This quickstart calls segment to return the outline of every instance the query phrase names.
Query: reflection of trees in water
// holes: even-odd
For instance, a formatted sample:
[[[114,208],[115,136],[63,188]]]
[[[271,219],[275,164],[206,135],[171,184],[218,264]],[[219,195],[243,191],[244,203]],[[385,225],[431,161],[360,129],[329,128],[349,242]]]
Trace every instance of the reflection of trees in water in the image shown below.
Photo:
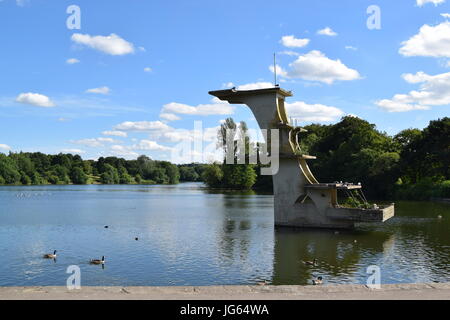
[[[450,205],[444,203],[422,202],[399,202],[397,205],[397,216],[387,227],[395,229],[396,237],[396,244],[395,249],[390,258],[392,262],[397,264],[409,274],[410,279],[420,281],[449,281],[450,262],[450,239],[449,235],[450,225]]]
[[[361,277],[366,278],[365,269],[371,264],[379,265],[385,272],[382,277],[383,283],[402,282],[411,282],[422,279],[433,281],[448,281],[450,254],[450,238],[447,233],[450,228],[450,206],[445,204],[421,203],[398,203],[396,207],[396,217],[383,224],[361,224],[356,231],[341,231],[337,234],[329,230],[317,230],[277,228],[274,236],[272,232],[272,220],[268,219],[269,209],[272,216],[272,201],[264,197],[239,195],[223,194],[219,205],[214,201],[209,208],[221,219],[216,233],[219,259],[225,268],[231,267],[252,275],[257,273],[258,263],[273,263],[273,272],[265,272],[269,279],[272,273],[272,284],[310,284],[312,279],[321,275],[325,275],[325,282],[362,282]],[[302,261],[311,261],[318,258],[318,266],[305,265]],[[259,220],[260,212],[264,213]]]
[[[246,273],[252,274],[256,274],[258,270],[266,268],[270,270],[272,264],[273,248],[273,238],[272,219],[269,219],[270,223],[267,223],[267,217],[269,213],[272,217],[272,198],[268,199],[264,197],[242,195],[242,192],[236,195],[232,194],[225,194],[222,198],[222,205],[216,207],[217,213],[222,219],[221,228],[214,233],[217,235],[218,253],[224,266],[231,266],[236,267]],[[266,250],[268,242],[270,245],[270,250]],[[270,260],[266,260],[268,256]]]
[[[338,277],[354,273],[360,266],[362,253],[367,254],[373,254],[382,253],[384,250],[383,244],[390,238],[388,234],[377,232],[371,232],[370,235],[353,232],[342,232],[336,235],[333,231],[323,230],[308,231],[296,229],[285,229],[279,228],[276,232],[274,273],[273,284],[310,284],[311,279],[322,274],[326,274],[330,277]],[[311,261],[315,259],[318,260],[317,266],[311,266],[304,263],[304,261]]]
[[[223,225],[222,230],[219,234],[220,235],[218,241],[219,255],[225,258],[227,263],[232,264],[238,254],[240,260],[245,261],[247,260],[249,252],[249,248],[251,243],[251,233],[241,231],[246,231],[250,230],[252,225],[250,220],[240,220],[242,221],[235,220],[229,217],[225,217],[223,221]]]

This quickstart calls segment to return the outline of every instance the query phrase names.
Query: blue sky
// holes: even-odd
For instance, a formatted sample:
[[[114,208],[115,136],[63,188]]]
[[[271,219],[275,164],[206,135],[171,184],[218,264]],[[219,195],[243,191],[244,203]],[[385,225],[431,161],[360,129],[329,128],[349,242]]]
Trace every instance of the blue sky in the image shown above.
[[[112,155],[133,159],[139,154],[145,154],[155,159],[170,159],[174,146],[191,138],[195,120],[200,120],[205,131],[205,144],[213,142],[216,128],[222,119],[231,116],[237,121],[245,120],[251,128],[258,128],[248,108],[214,101],[207,91],[234,86],[244,89],[268,86],[273,81],[272,60],[276,51],[280,86],[294,92],[294,97],[288,99],[288,112],[302,124],[313,122],[335,123],[345,114],[355,115],[376,124],[379,129],[393,134],[410,127],[424,128],[432,120],[449,115],[450,90],[450,6],[445,0],[366,0],[279,1],[275,2],[220,0],[194,1],[88,0],[0,0],[0,118],[0,152],[17,151],[40,151],[46,153],[73,152],[92,159]],[[70,15],[66,11],[70,5],[77,5],[81,11],[80,29],[68,29],[66,22]],[[372,4],[380,8],[380,29],[369,29],[367,9]]]

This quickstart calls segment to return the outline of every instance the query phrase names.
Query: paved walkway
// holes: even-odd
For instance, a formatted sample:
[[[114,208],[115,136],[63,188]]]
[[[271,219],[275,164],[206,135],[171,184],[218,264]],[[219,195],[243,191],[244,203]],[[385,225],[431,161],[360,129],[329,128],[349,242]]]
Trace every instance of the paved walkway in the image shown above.
[[[0,287],[0,300],[15,300],[19,299],[36,300],[54,299],[63,300],[109,300],[113,299],[152,300],[261,300],[269,299],[274,300],[290,300],[341,299],[346,300],[350,299],[371,300],[376,299],[399,300],[417,299],[428,300],[450,300],[450,283],[425,283],[423,284],[406,284],[382,285],[381,289],[370,289],[363,285],[299,286],[294,285],[284,286],[212,286],[196,287],[192,286],[186,287],[83,287],[79,290],[69,290],[64,287]]]

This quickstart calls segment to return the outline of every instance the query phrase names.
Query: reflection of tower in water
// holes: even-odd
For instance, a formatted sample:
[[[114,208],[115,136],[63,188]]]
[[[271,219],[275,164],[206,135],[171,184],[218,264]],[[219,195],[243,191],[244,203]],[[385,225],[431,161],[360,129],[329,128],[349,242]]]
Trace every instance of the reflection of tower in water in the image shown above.
[[[365,233],[343,232],[337,234],[327,230],[318,230],[310,231],[280,228],[276,230],[275,252],[273,278],[273,284],[311,284],[311,279],[322,275],[326,283],[340,282],[364,283],[355,279],[356,275],[361,269],[367,257],[383,254],[386,249],[385,243],[389,243],[391,236],[381,232],[372,232],[368,238]],[[304,261],[312,261],[317,258],[316,266],[304,264]]]

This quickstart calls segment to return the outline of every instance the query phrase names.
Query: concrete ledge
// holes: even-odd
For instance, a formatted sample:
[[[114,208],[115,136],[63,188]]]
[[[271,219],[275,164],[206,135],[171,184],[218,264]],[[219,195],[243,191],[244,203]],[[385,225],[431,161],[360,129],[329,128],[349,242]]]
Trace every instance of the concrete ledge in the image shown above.
[[[428,300],[450,300],[450,283],[424,283],[420,284],[398,284],[382,285],[380,289],[370,289],[364,285],[299,286],[293,285],[274,286],[270,285],[262,286],[205,286],[198,287],[192,286],[178,287],[83,287],[79,290],[69,290],[64,287],[0,287],[0,300],[267,300],[376,300],[380,299],[389,300],[409,300],[413,299]]]

